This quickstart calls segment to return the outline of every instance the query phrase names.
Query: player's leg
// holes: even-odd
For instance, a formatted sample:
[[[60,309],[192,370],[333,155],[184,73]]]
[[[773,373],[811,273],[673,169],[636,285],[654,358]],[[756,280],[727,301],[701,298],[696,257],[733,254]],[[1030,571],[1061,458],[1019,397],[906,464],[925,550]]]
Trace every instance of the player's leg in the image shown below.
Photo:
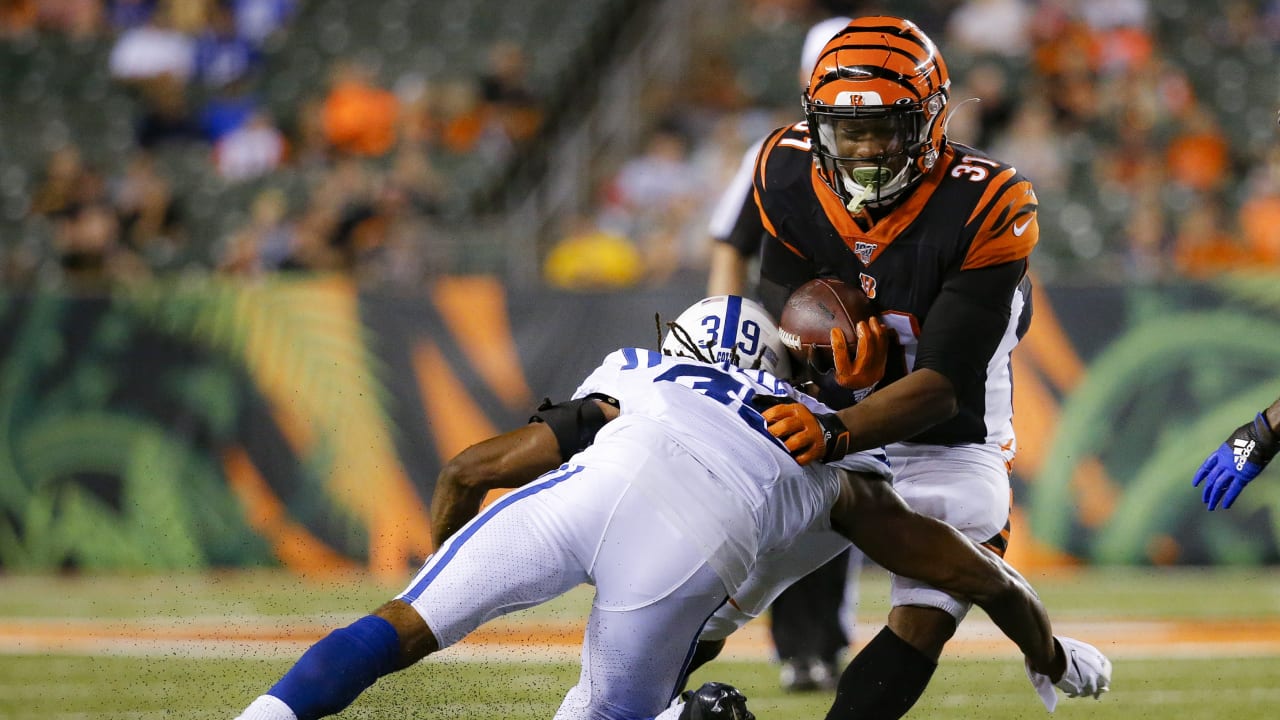
[[[597,590],[584,640],[580,681],[568,693],[555,717],[559,720],[644,718],[658,715],[677,694],[682,671],[688,663],[698,634],[710,615],[728,598],[723,581],[705,560],[701,551],[656,513],[640,493],[634,491],[621,498],[601,542],[590,571]]]
[[[783,690],[793,692],[821,689],[833,689],[837,675],[836,664],[839,654],[848,646],[848,639],[840,616],[849,564],[846,552],[838,555],[782,592],[773,603],[770,612],[770,632],[778,657],[782,664],[780,679]]]
[[[849,548],[851,543],[847,538],[829,529],[830,519],[828,515],[815,519],[810,528],[784,547],[765,553],[754,564],[746,581],[742,583],[729,601],[716,612],[703,629],[689,672],[693,672],[718,654],[728,636],[765,612],[785,589]]]
[[[1054,672],[1055,647],[1045,612],[1027,583],[1003,562],[947,526],[910,511],[899,497],[882,482],[854,479],[850,494],[843,496],[833,511],[833,524],[858,544],[870,558],[895,573],[895,582],[909,576],[979,603],[1018,645],[1034,666]],[[907,607],[896,594],[892,622],[916,644],[899,635],[893,626],[887,627],[864,648],[845,671],[829,718],[900,718],[914,704],[931,678],[938,653],[968,605],[949,594],[933,590],[934,595],[918,594],[909,597],[922,605]]]
[[[620,487],[577,468],[563,468],[503,498],[465,526],[430,557],[402,595],[347,627],[335,631],[311,647],[284,677],[240,715],[245,720],[310,720],[340,712],[380,677],[406,667],[442,647],[448,647],[490,618],[548,600],[588,580],[581,552],[572,546],[581,539],[558,532],[560,527],[574,527],[580,536],[593,532],[591,509],[611,507]],[[574,495],[575,503],[556,502],[564,495]],[[577,514],[570,518],[564,507],[578,508]],[[594,531],[598,534],[603,524],[595,523]]]

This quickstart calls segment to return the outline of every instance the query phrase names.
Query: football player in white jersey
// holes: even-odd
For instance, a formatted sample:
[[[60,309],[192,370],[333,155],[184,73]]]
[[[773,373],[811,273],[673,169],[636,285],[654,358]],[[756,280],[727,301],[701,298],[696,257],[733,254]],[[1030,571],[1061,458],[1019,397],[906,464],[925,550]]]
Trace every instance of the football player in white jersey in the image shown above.
[[[583,383],[570,402],[539,410],[552,434],[540,443],[566,463],[484,510],[437,549],[402,594],[367,617],[322,639],[272,688],[248,707],[241,718],[317,718],[341,711],[378,678],[457,642],[488,619],[553,598],[582,583],[597,588],[583,649],[582,679],[567,695],[556,718],[652,718],[669,705],[702,625],[745,579],[757,556],[780,547],[814,523],[825,523],[843,484],[834,467],[803,469],[767,431],[752,399],[799,400],[823,408],[774,375],[786,375],[787,356],[772,321],[757,304],[735,296],[705,300],[672,328],[666,346],[684,357],[630,347],[613,352]],[[889,469],[881,453],[853,455],[838,466],[887,478]],[[520,445],[524,436],[492,441]]]
[[[857,453],[831,465],[799,466],[768,432],[757,406],[790,400],[823,409],[773,373],[785,374],[786,355],[772,321],[759,305],[732,295],[702,300],[673,323],[663,347],[670,355],[628,347],[613,353],[584,381],[570,402],[538,409],[543,421],[464,450],[458,466],[485,467],[518,476],[554,457],[566,462],[485,509],[442,543],[401,595],[348,627],[336,630],[307,651],[286,675],[240,715],[246,720],[318,718],[341,711],[376,680],[456,642],[488,619],[551,599],[584,582],[596,587],[582,654],[582,674],[557,711],[556,718],[689,718],[692,704],[670,706],[704,622],[745,582],[757,558],[780,552],[798,535],[831,526],[870,546],[867,553],[896,572],[922,571],[924,578],[979,602],[1024,652],[1030,667],[1047,676],[1061,677],[1068,665],[1034,592],[1011,569],[946,526],[910,512],[889,488],[887,463],[879,452]],[[706,686],[694,696],[703,717],[746,717],[740,694]]]
[[[1000,561],[976,553],[954,533],[949,536],[907,509],[901,498],[876,476],[850,472],[831,516],[832,526],[816,522],[787,545],[758,556],[749,576],[705,624],[688,672],[716,657],[729,635],[763,613],[780,593],[854,543],[882,566],[903,577],[937,584],[961,600],[973,600],[1016,574]],[[467,449],[445,467],[435,485],[432,507],[432,534],[438,547],[479,510],[489,490],[519,487],[560,462],[555,437],[561,446],[589,444],[589,433],[553,432],[545,424],[535,423]],[[1051,711],[1057,703],[1054,684],[1071,697],[1098,696],[1109,686],[1110,661],[1093,647],[1072,638],[1059,638],[1061,658],[1074,653],[1077,661],[1064,673],[1060,664],[1053,673],[1036,672],[1025,638],[1045,639],[1043,632],[1025,630],[1031,617],[1044,617],[1037,600],[1027,598],[1025,582],[1017,577],[1014,602],[1002,608],[977,600],[1028,656],[1027,673],[1042,701]],[[703,327],[696,305],[677,320],[678,327]],[[701,342],[715,342],[717,324],[712,324]],[[959,571],[950,575],[949,564]]]

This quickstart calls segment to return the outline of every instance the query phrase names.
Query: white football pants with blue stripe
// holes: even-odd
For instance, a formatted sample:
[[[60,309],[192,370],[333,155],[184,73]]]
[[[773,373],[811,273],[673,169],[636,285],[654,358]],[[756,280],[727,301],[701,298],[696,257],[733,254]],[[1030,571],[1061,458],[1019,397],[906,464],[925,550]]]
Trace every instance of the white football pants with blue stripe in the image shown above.
[[[694,546],[646,502],[627,476],[651,472],[706,473],[699,465],[652,454],[633,464],[617,457],[604,468],[567,465],[499,499],[450,538],[426,563],[400,597],[419,612],[443,648],[453,645],[487,620],[547,601],[585,582],[595,585],[596,592],[583,644],[581,679],[569,692],[554,718],[629,719],[654,717],[669,705],[703,624],[727,598],[725,585]]]

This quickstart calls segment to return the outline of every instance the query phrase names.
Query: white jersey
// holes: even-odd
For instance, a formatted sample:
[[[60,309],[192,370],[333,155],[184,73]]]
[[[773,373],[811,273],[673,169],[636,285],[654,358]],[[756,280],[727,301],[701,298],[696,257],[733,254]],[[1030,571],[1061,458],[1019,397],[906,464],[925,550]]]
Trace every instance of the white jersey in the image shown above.
[[[768,431],[764,419],[751,403],[761,395],[802,402],[816,413],[833,411],[765,371],[740,369],[728,363],[713,365],[644,349],[626,348],[611,353],[574,393],[577,399],[597,392],[618,399],[621,416],[604,426],[587,452],[602,450],[631,436],[640,438],[628,445],[653,447],[656,436],[683,449],[707,471],[681,476],[642,473],[631,480],[672,524],[697,545],[731,590],[739,586],[760,554],[787,544],[816,518],[828,512],[840,485],[832,466],[890,476],[888,461],[881,452],[855,453],[831,465],[800,466]]]

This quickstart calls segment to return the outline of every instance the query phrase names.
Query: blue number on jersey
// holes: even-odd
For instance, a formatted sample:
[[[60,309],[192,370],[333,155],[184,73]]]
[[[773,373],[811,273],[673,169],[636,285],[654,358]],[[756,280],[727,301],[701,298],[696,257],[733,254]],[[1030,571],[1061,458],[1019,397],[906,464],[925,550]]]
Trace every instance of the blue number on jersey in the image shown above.
[[[766,423],[762,415],[749,404],[756,391],[725,371],[711,366],[680,363],[655,378],[655,382],[666,381],[679,383],[705,396],[731,408],[754,430],[760,433],[772,443],[781,447],[785,446],[768,432]],[[679,382],[682,380],[691,380],[691,382]]]

